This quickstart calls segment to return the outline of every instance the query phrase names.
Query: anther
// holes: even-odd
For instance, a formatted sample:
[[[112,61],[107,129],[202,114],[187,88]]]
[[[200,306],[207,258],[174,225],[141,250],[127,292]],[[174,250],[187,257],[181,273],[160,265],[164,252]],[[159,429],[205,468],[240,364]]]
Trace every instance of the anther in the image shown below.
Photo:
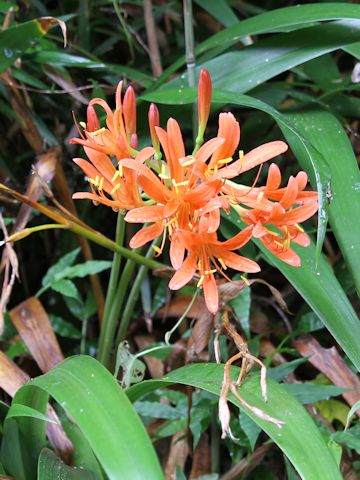
[[[120,184],[116,184],[112,190],[111,189],[110,195],[112,195],[120,188]]]

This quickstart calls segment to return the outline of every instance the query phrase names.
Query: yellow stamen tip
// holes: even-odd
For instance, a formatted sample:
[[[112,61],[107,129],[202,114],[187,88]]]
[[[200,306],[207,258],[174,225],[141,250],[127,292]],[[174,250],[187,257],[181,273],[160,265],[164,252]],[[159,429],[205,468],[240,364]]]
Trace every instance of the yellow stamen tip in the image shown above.
[[[250,284],[249,280],[244,276],[239,277],[243,280],[246,285],[250,286]]]

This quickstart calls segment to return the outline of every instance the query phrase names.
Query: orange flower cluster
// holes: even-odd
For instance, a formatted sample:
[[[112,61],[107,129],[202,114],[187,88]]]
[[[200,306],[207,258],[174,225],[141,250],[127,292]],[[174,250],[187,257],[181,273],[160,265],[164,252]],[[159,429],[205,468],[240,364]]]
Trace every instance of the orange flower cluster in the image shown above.
[[[162,252],[166,239],[170,239],[170,261],[176,271],[169,284],[172,290],[180,289],[198,273],[198,287],[203,289],[207,307],[213,314],[218,311],[218,295],[215,273],[229,279],[225,272],[228,268],[243,272],[253,273],[261,270],[257,263],[235,253],[253,237],[257,238],[275,255],[290,265],[300,266],[300,259],[291,247],[291,241],[306,247],[309,243],[309,238],[299,224],[317,211],[317,192],[305,191],[307,176],[304,171],[290,178],[286,187],[280,189],[281,173],[276,164],[271,163],[265,187],[247,186],[235,183],[231,179],[285,152],[288,147],[283,141],[275,141],[264,144],[245,154],[240,150],[237,160],[233,160],[240,140],[240,127],[232,113],[220,113],[217,136],[203,143],[203,138],[210,111],[212,88],[210,74],[203,69],[199,79],[198,111],[199,125],[195,148],[191,155],[186,155],[182,134],[178,122],[172,118],[168,120],[166,130],[160,127],[159,112],[155,105],[151,104],[148,116],[152,147],[146,147],[139,151],[136,130],[136,101],[133,87],[129,86],[122,100],[122,81],[118,86],[116,93],[116,107],[114,113],[103,99],[93,99],[87,108],[87,123],[80,123],[80,137],[71,141],[82,145],[89,160],[73,159],[87,176],[91,192],[74,193],[76,199],[90,199],[96,204],[101,203],[126,213],[125,220],[132,223],[149,224],[138,231],[131,240],[130,247],[135,248],[162,236],[162,247],[154,247],[158,255]],[[218,233],[222,211],[228,213],[232,207],[237,211],[241,219],[247,226],[231,239],[224,241],[219,240]],[[106,126],[101,127],[93,105],[102,107],[106,115]]]

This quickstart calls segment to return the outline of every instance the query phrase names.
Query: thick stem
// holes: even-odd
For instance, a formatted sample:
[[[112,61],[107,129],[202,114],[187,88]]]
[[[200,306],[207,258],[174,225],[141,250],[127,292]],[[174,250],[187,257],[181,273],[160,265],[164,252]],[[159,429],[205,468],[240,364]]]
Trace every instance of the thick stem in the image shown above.
[[[156,32],[156,26],[153,13],[153,8],[151,0],[144,0],[143,4],[145,24],[146,31],[149,51],[152,69],[153,74],[156,78],[161,75],[163,70],[162,67],[160,54],[158,42]]]
[[[122,257],[120,253],[115,252],[113,258],[113,262],[106,297],[104,312],[103,322],[105,323],[110,313],[111,307],[118,282],[119,277],[119,273],[121,262]],[[123,246],[124,237],[125,231],[125,226],[124,215],[119,212],[118,214],[116,230],[115,241],[117,245]]]
[[[130,292],[128,298],[121,320],[118,332],[116,339],[116,346],[125,339],[133,310],[136,302],[138,298],[141,286],[147,271],[147,269],[145,266],[141,266],[139,269],[136,277]],[[160,242],[161,238],[157,238],[159,239],[154,240],[148,250],[145,258],[151,258],[154,253],[153,245],[156,245]]]
[[[108,366],[110,359],[118,320],[123,303],[126,295],[129,282],[130,282],[131,276],[135,267],[135,262],[129,259],[126,263],[116,290],[111,307],[110,313],[107,320],[104,324],[100,334],[97,359],[106,366]]]

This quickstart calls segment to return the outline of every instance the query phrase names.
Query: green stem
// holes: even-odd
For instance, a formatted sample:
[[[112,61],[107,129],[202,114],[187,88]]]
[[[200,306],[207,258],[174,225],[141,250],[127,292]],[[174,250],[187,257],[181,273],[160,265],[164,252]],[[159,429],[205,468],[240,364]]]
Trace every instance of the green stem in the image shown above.
[[[195,71],[196,62],[195,59],[194,36],[193,21],[192,0],[183,0],[184,29],[185,31],[185,52],[189,87],[195,87],[196,82]],[[196,102],[193,105],[192,119],[193,117],[193,124],[194,140],[197,126]]]
[[[117,0],[113,0],[113,5],[117,16],[125,35],[129,48],[131,58],[131,62],[133,62],[135,57],[134,52],[133,40],[122,14],[117,2]]]
[[[141,266],[138,271],[137,275],[134,282],[128,297],[127,303],[122,316],[115,344],[117,345],[125,339],[130,321],[136,301],[137,301],[141,286],[147,271],[147,267]],[[153,241],[146,254],[145,258],[150,258],[153,256],[154,252],[153,246],[159,244],[162,238],[158,238]]]
[[[182,315],[172,329],[166,332],[165,337],[165,343],[170,346],[170,339],[175,330],[180,326],[183,321],[187,316],[192,307],[199,292],[199,288],[198,290],[197,288],[189,304]]]
[[[110,359],[117,325],[120,312],[127,292],[127,288],[132,274],[136,264],[130,258],[126,263],[116,290],[111,307],[107,322],[103,326],[100,333],[99,344],[97,359],[106,366],[108,366]]]
[[[113,257],[113,261],[111,271],[105,303],[103,320],[104,324],[108,318],[119,278],[119,273],[121,262],[122,257],[120,253],[115,252]],[[117,245],[123,246],[124,237],[125,231],[125,226],[124,215],[118,212],[116,231],[115,237],[115,241]]]

